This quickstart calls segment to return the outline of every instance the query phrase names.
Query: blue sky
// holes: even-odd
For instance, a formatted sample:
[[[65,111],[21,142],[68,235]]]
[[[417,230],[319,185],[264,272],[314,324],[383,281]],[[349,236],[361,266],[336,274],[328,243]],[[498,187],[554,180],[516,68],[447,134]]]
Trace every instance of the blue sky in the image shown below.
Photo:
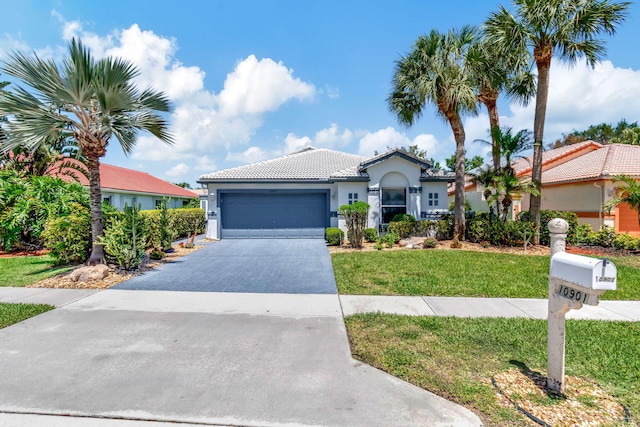
[[[61,58],[71,37],[80,37],[96,56],[115,55],[129,59],[142,70],[137,84],[165,91],[172,100],[173,110],[168,118],[177,143],[171,148],[147,135],[140,135],[135,152],[127,159],[114,140],[103,162],[141,170],[173,182],[186,181],[194,185],[201,174],[282,155],[308,145],[367,155],[395,146],[417,144],[438,162],[455,152],[450,127],[435,115],[434,107],[427,107],[423,116],[411,129],[400,125],[385,104],[395,61],[410,48],[418,36],[435,28],[441,31],[467,24],[480,25],[501,2],[452,0],[445,2],[403,0],[355,2],[341,1],[219,1],[113,0],[109,1],[21,0],[19,6],[3,8],[3,27],[0,31],[0,57],[15,49]],[[640,58],[637,47],[640,37],[640,7],[633,3],[628,18],[614,37],[606,38],[607,58],[593,70],[581,63],[571,68],[558,62],[552,65],[551,88],[545,133],[547,143],[574,129],[583,129],[595,123],[640,120]],[[481,109],[478,116],[465,118],[468,154],[487,157],[487,147],[472,140],[488,138],[486,113]],[[500,105],[501,123],[517,130],[533,126],[533,102],[526,108],[503,101]]]

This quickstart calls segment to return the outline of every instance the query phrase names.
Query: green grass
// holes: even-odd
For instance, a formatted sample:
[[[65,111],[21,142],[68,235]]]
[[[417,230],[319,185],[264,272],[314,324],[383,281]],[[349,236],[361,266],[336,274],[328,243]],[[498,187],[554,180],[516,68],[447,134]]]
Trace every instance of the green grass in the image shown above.
[[[53,306],[38,304],[16,304],[0,303],[0,329],[27,319],[55,308]]]
[[[338,253],[332,255],[333,266],[339,293],[357,295],[416,295],[482,297],[546,298],[548,293],[549,257],[452,250],[405,250],[393,251]],[[611,257],[618,270],[618,290],[606,292],[601,299],[620,300],[640,300],[640,258],[630,257]]]
[[[378,314],[360,314],[345,318],[354,357],[425,389],[464,405],[482,417],[485,425],[498,426],[526,425],[525,418],[514,409],[502,407],[496,401],[496,394],[491,384],[491,376],[509,369],[526,367],[542,373],[546,372],[546,322],[541,320],[492,318],[468,319],[440,317],[414,317]],[[640,323],[567,320],[566,374],[591,380],[615,397],[628,408],[636,422],[640,417]]]
[[[25,256],[6,258],[0,258],[0,287],[21,287],[69,270],[69,267],[52,267],[52,259],[47,255],[42,256]]]

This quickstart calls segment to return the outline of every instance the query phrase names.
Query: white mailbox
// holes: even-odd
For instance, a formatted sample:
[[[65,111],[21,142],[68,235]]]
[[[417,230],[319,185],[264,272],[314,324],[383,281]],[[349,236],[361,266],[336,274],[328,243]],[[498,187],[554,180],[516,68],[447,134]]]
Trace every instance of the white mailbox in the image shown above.
[[[597,290],[615,290],[617,282],[617,270],[614,264],[606,259],[598,259],[562,252],[554,254],[551,260],[551,265],[550,276],[554,277],[586,289]]]

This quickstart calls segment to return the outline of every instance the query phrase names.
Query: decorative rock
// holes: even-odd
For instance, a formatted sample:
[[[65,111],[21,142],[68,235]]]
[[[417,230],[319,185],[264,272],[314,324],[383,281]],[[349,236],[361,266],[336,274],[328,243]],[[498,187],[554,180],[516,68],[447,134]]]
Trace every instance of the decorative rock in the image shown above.
[[[109,267],[103,264],[99,264],[94,266],[87,266],[76,269],[69,274],[70,279],[75,282],[81,282],[97,280],[101,280],[107,277],[110,273]]]

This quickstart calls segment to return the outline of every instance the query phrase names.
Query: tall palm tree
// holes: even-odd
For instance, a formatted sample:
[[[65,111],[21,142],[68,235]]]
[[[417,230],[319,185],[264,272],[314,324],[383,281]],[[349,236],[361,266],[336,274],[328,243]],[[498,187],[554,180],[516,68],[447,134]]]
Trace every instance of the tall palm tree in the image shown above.
[[[447,120],[451,127],[456,143],[454,233],[460,239],[464,239],[465,224],[464,209],[464,181],[465,177],[464,158],[465,133],[461,115],[466,113],[477,114],[477,98],[471,76],[467,55],[477,37],[477,31],[472,27],[466,26],[458,30],[452,30],[443,34],[433,29],[428,35],[419,37],[411,52],[397,61],[392,82],[392,90],[387,100],[389,107],[397,116],[401,123],[411,127],[420,116],[427,103],[435,104],[437,114]]]
[[[512,50],[530,50],[537,69],[537,89],[534,122],[534,147],[532,171],[532,182],[539,187],[541,182],[544,127],[549,87],[549,73],[553,56],[574,64],[578,58],[585,57],[588,64],[594,66],[605,54],[605,47],[600,35],[605,34],[614,35],[617,26],[624,21],[630,2],[615,2],[608,0],[514,0],[515,11],[513,15],[501,5],[499,11],[491,14],[484,26],[485,36],[489,42],[501,46],[501,51],[507,53]],[[540,217],[541,195],[531,196],[530,213],[539,231]],[[539,244],[539,232],[534,242]]]
[[[68,45],[69,53],[60,66],[50,59],[41,59],[36,55],[30,57],[18,52],[12,53],[1,65],[0,69],[7,74],[20,79],[31,91],[19,86],[2,94],[0,98],[0,115],[9,115],[13,118],[7,123],[8,140],[0,147],[0,152],[6,152],[18,146],[22,146],[32,151],[51,140],[68,138],[76,140],[82,155],[87,159],[91,203],[92,251],[88,264],[104,263],[103,247],[95,244],[98,237],[103,235],[99,159],[106,154],[108,144],[114,136],[126,155],[130,154],[134,148],[138,131],[147,131],[166,143],[172,144],[172,137],[167,130],[167,123],[157,112],[169,112],[169,100],[164,94],[148,88],[141,92],[133,85],[133,80],[139,72],[129,61],[109,57],[97,60],[81,42],[74,39]]]
[[[638,213],[638,220],[640,225],[640,183],[637,178],[626,175],[615,175],[613,182],[615,183],[620,182],[626,185],[620,187],[616,197],[605,204],[604,209],[605,211],[609,212],[617,205],[621,203],[625,203]]]
[[[486,107],[489,119],[492,150],[493,169],[497,171],[500,167],[500,140],[493,134],[500,126],[497,102],[501,93],[505,93],[510,100],[525,106],[535,93],[535,78],[531,70],[528,52],[524,50],[511,50],[507,52],[501,51],[500,46],[483,37],[476,42],[469,55],[472,66],[473,77],[478,91],[478,100]]]

